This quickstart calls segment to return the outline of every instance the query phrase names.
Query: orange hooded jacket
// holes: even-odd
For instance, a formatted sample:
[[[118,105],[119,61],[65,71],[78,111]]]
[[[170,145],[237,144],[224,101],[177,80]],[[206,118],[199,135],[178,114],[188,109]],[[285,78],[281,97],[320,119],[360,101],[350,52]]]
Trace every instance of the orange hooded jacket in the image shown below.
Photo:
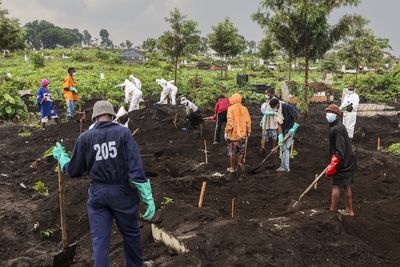
[[[64,97],[66,101],[72,100],[75,101],[79,100],[79,96],[72,91],[68,90],[65,90],[65,88],[67,88],[76,87],[76,83],[73,78],[69,73],[64,80],[63,83],[63,91]]]
[[[245,139],[251,131],[251,120],[250,115],[247,108],[241,104],[242,99],[241,94],[235,93],[228,99],[231,105],[228,109],[227,116],[227,123],[225,128],[225,132],[228,133],[228,139],[231,140],[236,141]]]

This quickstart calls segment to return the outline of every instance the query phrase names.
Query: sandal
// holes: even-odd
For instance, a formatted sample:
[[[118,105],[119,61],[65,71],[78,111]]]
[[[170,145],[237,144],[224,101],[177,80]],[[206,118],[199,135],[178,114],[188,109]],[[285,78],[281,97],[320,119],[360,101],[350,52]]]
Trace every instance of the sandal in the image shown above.
[[[352,217],[356,215],[353,213],[349,213],[344,209],[340,209],[339,208],[338,213],[344,216],[348,216]]]
[[[233,174],[231,173],[235,173],[235,170],[229,167],[228,169],[227,167],[227,172]]]

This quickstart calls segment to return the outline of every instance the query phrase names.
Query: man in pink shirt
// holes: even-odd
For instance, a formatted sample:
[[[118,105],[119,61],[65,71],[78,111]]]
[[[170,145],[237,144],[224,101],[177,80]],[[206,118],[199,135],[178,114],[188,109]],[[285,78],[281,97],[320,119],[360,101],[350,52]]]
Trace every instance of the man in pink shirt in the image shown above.
[[[221,129],[223,124],[227,122],[227,111],[230,105],[229,99],[224,97],[225,96],[219,96],[216,103],[214,108],[215,112],[214,116],[210,119],[217,122],[216,123],[216,124],[214,136],[214,143],[212,144],[217,144],[220,142],[221,138]]]

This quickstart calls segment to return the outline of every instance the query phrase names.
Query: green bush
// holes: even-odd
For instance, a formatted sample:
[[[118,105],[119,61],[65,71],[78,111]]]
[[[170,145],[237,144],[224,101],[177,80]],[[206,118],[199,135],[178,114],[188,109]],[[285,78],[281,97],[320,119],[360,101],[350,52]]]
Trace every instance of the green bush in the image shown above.
[[[41,68],[45,66],[44,61],[44,57],[42,55],[38,54],[32,54],[30,57],[30,58],[35,69]]]
[[[110,58],[109,54],[99,51],[97,51],[95,55],[96,58],[99,59],[104,60],[108,60]]]
[[[399,157],[400,157],[400,143],[397,143],[390,145],[385,151],[391,154],[392,155]]]

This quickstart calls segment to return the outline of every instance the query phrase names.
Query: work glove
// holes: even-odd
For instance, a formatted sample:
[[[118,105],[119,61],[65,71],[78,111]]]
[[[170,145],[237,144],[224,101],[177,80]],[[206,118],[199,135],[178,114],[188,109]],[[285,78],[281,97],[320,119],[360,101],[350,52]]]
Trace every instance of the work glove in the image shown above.
[[[346,106],[345,110],[348,112],[352,112],[353,110],[353,104],[352,103],[350,104],[347,106]]]
[[[64,172],[64,167],[69,161],[70,163],[70,158],[66,152],[65,153],[65,149],[58,141],[52,151],[52,153],[53,157],[59,162],[61,169],[62,172]]]
[[[273,116],[277,114],[273,111],[267,111],[263,113],[265,114],[263,115],[268,116]]]
[[[278,136],[278,145],[282,145],[284,138],[283,132],[282,134],[281,132]]]
[[[210,120],[214,122],[216,122],[216,115],[215,115],[211,117],[210,116]]]
[[[146,211],[144,215],[143,214],[143,219],[148,221],[152,219],[155,213],[155,205],[152,193],[150,181],[151,180],[147,179],[146,182],[142,183],[131,181],[132,185],[134,185],[140,193],[141,200],[143,201],[146,207]]]
[[[291,137],[294,136],[297,130],[300,125],[298,123],[294,123],[293,127],[290,129],[288,133]]]
[[[264,115],[261,119],[259,124],[260,126],[261,127],[262,127],[264,120],[265,122],[266,115]]]
[[[228,133],[226,131],[224,134],[224,139],[227,140],[228,140]]]
[[[339,165],[341,161],[342,160],[335,155],[332,155],[331,161],[327,168],[326,172],[326,176],[329,177],[333,176],[336,172],[336,168],[338,164]]]
[[[72,87],[71,87],[68,89],[76,94],[78,94],[78,90],[76,88]]]
[[[251,133],[249,131],[247,134],[247,137],[250,137]]]

